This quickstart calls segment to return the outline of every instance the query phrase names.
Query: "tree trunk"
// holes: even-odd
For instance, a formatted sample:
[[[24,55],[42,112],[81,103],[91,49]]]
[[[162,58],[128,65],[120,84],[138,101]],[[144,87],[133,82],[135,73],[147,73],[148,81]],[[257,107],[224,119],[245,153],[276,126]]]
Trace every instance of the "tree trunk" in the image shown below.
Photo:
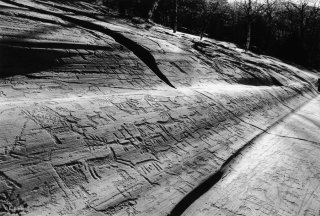
[[[153,14],[154,16],[154,13],[158,6],[160,1],[162,0],[154,0],[148,13],[148,20],[152,20]]]
[[[118,3],[118,10],[121,17],[124,17],[126,14],[126,1],[124,0],[119,0]]]
[[[207,19],[209,18],[206,18],[203,23],[203,25],[201,29],[200,36],[200,40],[202,40],[207,28],[208,24],[208,20]]]
[[[200,40],[202,40],[204,35],[205,30],[203,29],[202,28],[200,35]]]
[[[251,22],[248,22],[248,30],[247,34],[246,47],[245,46],[247,52],[248,51],[249,51],[251,43]]]
[[[270,13],[268,13],[266,29],[267,30],[266,35],[266,40],[265,47],[266,53],[268,53],[269,54],[271,50],[271,46],[272,36],[274,28],[274,22],[272,16],[272,14]]]
[[[178,0],[174,0],[174,19],[173,32],[175,33],[177,32],[178,18]]]

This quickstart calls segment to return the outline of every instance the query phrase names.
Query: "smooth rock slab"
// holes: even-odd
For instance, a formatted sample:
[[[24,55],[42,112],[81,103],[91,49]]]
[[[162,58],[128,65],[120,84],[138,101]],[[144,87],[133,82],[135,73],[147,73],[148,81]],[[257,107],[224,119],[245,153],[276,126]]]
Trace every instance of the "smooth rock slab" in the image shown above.
[[[320,151],[320,140],[319,136],[320,118],[320,97],[318,97],[307,104],[297,111],[291,114],[277,125],[269,130],[254,141],[248,149],[242,153],[240,157],[233,161],[231,166],[227,169],[221,181],[195,202],[185,211],[183,215],[217,215],[221,216],[230,215],[275,215],[279,216],[288,215],[307,215],[314,216],[319,214],[320,208],[320,192],[319,188],[320,182],[320,163],[319,159]]]
[[[180,201],[212,175],[219,173],[224,165],[237,151],[278,121],[316,95],[313,84],[318,76],[298,69],[267,57],[246,53],[233,45],[212,40],[200,43],[195,36],[179,33],[173,35],[165,28],[155,26],[148,30],[124,20],[119,20],[105,15],[106,22],[93,18],[90,14],[59,7],[26,0],[21,1],[1,0],[20,7],[1,13],[6,27],[2,34],[9,38],[1,46],[10,51],[1,53],[7,60],[0,63],[0,180],[0,211],[6,215],[168,215]],[[39,23],[40,34],[33,37],[30,33],[18,45],[11,42],[18,37],[19,28],[24,34],[29,23],[35,29]],[[55,35],[41,30],[48,23],[57,27]],[[141,51],[151,59],[153,64],[147,64]],[[73,38],[78,43],[70,47]],[[166,79],[176,87],[170,87]],[[10,20],[15,20],[13,29]],[[18,18],[9,11],[14,10]],[[214,53],[221,57],[213,57]]]

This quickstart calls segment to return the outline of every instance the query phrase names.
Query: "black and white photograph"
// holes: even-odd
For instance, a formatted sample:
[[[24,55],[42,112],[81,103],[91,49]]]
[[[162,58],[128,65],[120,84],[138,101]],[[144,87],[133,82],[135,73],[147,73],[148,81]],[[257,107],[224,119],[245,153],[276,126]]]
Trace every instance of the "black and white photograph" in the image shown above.
[[[0,0],[0,216],[320,216],[320,0]]]

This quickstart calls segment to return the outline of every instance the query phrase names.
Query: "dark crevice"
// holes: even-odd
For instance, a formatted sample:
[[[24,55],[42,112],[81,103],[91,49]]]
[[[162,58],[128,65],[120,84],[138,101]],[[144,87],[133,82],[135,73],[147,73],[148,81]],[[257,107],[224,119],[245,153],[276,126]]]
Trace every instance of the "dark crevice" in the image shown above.
[[[272,81],[275,86],[284,86],[282,83],[273,76],[270,75]]]
[[[175,206],[171,212],[168,216],[179,216],[183,214],[191,205],[193,203],[197,200],[208,191],[221,180],[226,172],[226,168],[229,167],[230,163],[237,157],[247,148],[252,144],[254,140],[258,138],[264,131],[263,132],[257,135],[239,149],[234,153],[223,163],[221,167],[217,172],[210,176],[204,181],[194,189],[181,200]]]
[[[197,187],[184,197],[174,208],[168,216],[177,216],[182,215],[185,210],[195,201],[199,198],[206,192],[214,185],[218,182],[219,182],[223,175],[224,174],[220,171],[218,171],[203,182]]]
[[[187,74],[186,71],[183,70],[179,65],[174,62],[171,62],[172,65],[176,67],[179,71],[185,74]]]
[[[113,31],[109,29],[105,29],[104,33],[109,32],[108,35],[112,37],[119,43],[123,45],[133,52],[136,56],[142,60],[156,75],[169,86],[175,88],[171,83],[167,77],[160,71],[154,58],[150,52],[146,49],[137,43],[127,38],[121,34]]]
[[[33,11],[58,17],[64,20],[82,27],[93,30],[101,32],[108,35],[114,39],[114,40],[127,48],[131,51],[141,60],[164,82],[171,87],[175,88],[171,83],[168,78],[164,75],[158,67],[156,62],[152,54],[146,49],[142,46],[119,33],[105,27],[83,20],[79,19],[69,16],[33,7],[8,0],[3,0],[3,1],[20,7],[24,7],[29,9]]]
[[[223,163],[221,167],[217,172],[210,176],[203,182],[195,188],[181,200],[175,206],[171,212],[168,216],[179,216],[183,214],[194,202],[208,191],[221,180],[226,173],[228,168],[232,165],[233,161],[251,146],[259,137],[265,133],[277,136],[276,134],[269,133],[268,131],[286,118],[291,114],[305,105],[310,100],[297,107],[292,111],[282,117],[277,121],[273,123],[265,129],[261,129],[262,131],[255,136],[246,143],[240,148],[236,151]],[[293,138],[295,137],[280,136],[286,138]],[[299,139],[301,140],[311,142],[310,140]],[[254,125],[249,124],[252,126]],[[319,143],[314,143],[317,144]]]
[[[223,163],[221,167],[217,172],[210,176],[203,182],[194,189],[181,200],[175,206],[171,212],[168,216],[179,216],[183,214],[191,205],[193,203],[197,200],[214,186],[221,180],[226,172],[226,168],[229,167],[233,160],[236,158],[256,140],[259,136],[265,132],[266,131],[263,131],[257,135],[239,149],[235,152]]]

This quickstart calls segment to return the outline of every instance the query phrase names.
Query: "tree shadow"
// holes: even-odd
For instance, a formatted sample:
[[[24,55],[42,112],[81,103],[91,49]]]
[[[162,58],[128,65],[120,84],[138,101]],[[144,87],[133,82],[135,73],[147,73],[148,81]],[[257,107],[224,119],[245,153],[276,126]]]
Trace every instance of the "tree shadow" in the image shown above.
[[[0,78],[5,78],[17,75],[26,75],[38,72],[65,64],[58,60],[64,57],[72,56],[73,55],[63,50],[59,50],[39,48],[33,48],[13,46],[6,46],[0,45]]]
[[[49,44],[39,42],[39,41],[34,42],[29,39],[36,39],[39,35],[43,34],[47,34],[52,32],[60,28],[60,26],[47,26],[42,28],[38,28],[31,31],[25,32],[8,37],[4,37],[5,39],[0,40],[0,78],[5,78],[17,75],[26,75],[32,73],[38,72],[43,70],[61,65],[64,62],[59,61],[59,58],[70,56],[72,55],[65,50],[61,49],[55,47],[55,43],[51,43],[51,47],[48,47]]]

